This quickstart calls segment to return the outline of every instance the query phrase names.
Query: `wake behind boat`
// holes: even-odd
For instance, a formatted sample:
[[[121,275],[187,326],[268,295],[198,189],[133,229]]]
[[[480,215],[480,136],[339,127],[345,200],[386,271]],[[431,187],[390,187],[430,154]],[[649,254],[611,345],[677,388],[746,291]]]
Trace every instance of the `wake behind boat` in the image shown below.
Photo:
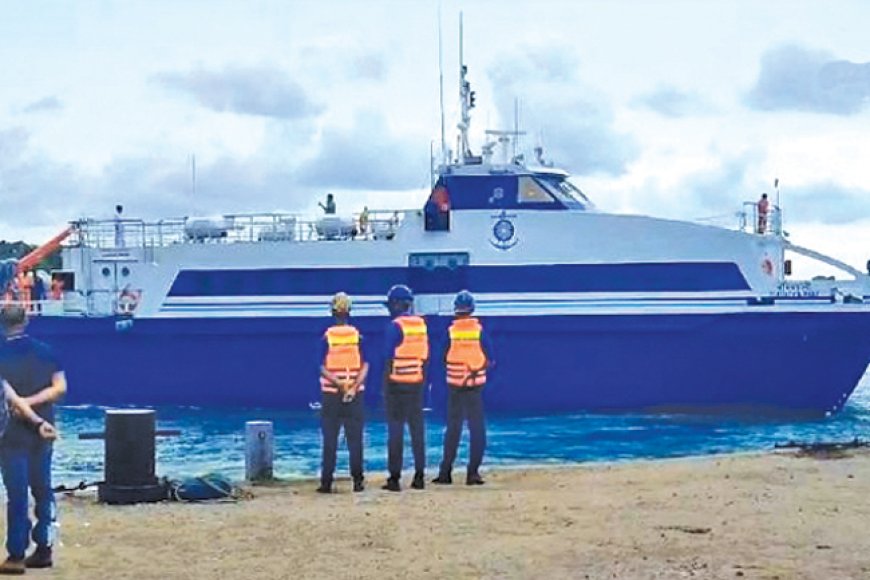
[[[423,209],[366,211],[364,215],[314,218],[282,213],[226,215],[216,218],[77,220],[68,230],[16,266],[19,274],[33,268],[38,259],[62,246],[63,268],[52,275],[58,292],[34,309],[33,334],[55,344],[64,357],[73,388],[69,403],[255,406],[305,409],[318,395],[317,341],[329,324],[328,298],[339,290],[354,296],[354,321],[363,333],[373,377],[381,377],[380,344],[387,314],[383,295],[393,284],[407,284],[415,291],[415,311],[427,317],[433,344],[431,406],[440,407],[444,373],[441,358],[456,291],[470,289],[494,339],[497,363],[487,395],[488,408],[504,412],[552,412],[666,410],[831,413],[841,409],[870,363],[870,277],[844,263],[791,243],[782,232],[782,211],[773,205],[762,221],[755,203],[745,204],[736,229],[601,211],[569,180],[568,174],[545,163],[540,149],[533,164],[511,154],[515,132],[493,132],[478,156],[467,145],[473,96],[463,65],[461,75],[462,119],[458,151],[438,167],[430,197]],[[839,269],[850,279],[796,281],[789,276],[790,254],[802,255]],[[375,405],[379,389],[371,388],[367,397]]]

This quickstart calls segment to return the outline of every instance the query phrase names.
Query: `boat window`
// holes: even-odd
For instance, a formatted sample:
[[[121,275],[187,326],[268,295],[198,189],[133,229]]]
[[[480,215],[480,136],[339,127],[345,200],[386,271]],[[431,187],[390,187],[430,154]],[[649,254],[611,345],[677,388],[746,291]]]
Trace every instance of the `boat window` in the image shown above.
[[[581,190],[575,186],[563,176],[557,175],[538,175],[537,180],[560,201],[564,203],[567,207],[585,209],[593,205]]]
[[[554,196],[532,178],[527,176],[520,176],[518,182],[518,196],[517,198],[519,203],[555,203]]]

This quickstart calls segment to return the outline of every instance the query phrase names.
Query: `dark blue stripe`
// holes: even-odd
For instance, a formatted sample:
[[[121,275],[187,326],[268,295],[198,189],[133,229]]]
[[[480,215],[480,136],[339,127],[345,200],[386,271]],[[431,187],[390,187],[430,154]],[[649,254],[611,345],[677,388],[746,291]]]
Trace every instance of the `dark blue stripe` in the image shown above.
[[[434,269],[377,267],[373,268],[303,268],[224,270],[186,270],[179,273],[170,290],[169,296],[242,296],[321,295],[342,291],[355,295],[385,294],[392,284],[407,283],[417,293],[447,293],[466,288],[474,292],[666,292],[738,291],[751,289],[735,263],[699,262],[693,263],[566,264],[561,265],[471,266],[454,269],[438,268]]]

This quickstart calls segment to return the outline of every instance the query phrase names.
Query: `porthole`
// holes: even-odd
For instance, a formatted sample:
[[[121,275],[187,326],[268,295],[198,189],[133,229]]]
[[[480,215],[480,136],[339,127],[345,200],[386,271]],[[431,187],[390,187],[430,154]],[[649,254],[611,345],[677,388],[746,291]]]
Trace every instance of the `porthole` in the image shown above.
[[[110,269],[107,267],[103,267],[101,271],[101,274],[105,277],[109,277],[111,273]]]
[[[123,277],[128,277],[130,274],[130,270],[128,267],[124,266],[121,270],[121,273]]]

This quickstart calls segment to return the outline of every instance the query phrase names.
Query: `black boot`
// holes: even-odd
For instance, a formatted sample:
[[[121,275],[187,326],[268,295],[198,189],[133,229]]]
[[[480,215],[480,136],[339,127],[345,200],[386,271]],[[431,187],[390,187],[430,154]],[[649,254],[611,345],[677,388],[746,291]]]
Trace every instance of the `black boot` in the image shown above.
[[[448,485],[452,484],[452,476],[451,472],[446,472],[442,471],[436,478],[432,480],[432,483],[443,485]]]
[[[329,494],[332,493],[332,487],[331,483],[326,483],[322,482],[321,484],[316,490],[317,493]]]
[[[50,546],[38,546],[31,555],[25,559],[25,564],[27,568],[49,568],[53,566],[52,549]]]
[[[421,490],[425,488],[425,475],[423,471],[419,471],[415,473],[411,486],[414,489]]]
[[[357,478],[355,478],[353,482],[353,492],[361,492],[365,490],[364,479],[361,477]]]
[[[467,474],[466,485],[484,485],[485,482],[477,472],[473,474]]]
[[[393,492],[397,492],[401,491],[401,487],[398,478],[390,477],[382,487],[382,489]]]

